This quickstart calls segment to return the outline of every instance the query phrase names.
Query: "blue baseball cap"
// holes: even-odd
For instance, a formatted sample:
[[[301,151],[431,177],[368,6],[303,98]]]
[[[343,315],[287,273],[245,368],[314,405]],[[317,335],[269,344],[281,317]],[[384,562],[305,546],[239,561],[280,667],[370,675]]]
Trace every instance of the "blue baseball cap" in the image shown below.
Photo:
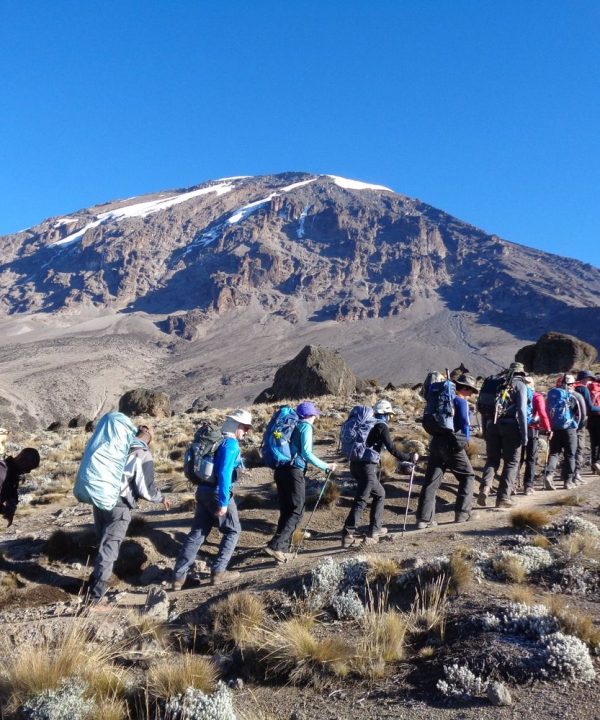
[[[321,414],[317,407],[313,403],[309,401],[305,401],[300,403],[297,407],[296,412],[300,418],[308,418],[314,416],[318,416]]]

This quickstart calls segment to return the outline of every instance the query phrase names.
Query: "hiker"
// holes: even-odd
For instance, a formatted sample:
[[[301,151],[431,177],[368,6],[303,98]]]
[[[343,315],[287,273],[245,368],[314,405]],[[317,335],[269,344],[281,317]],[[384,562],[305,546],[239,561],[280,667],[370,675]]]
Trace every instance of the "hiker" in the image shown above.
[[[588,370],[582,370],[576,375],[575,391],[583,397],[586,405],[587,415],[587,424],[590,440],[591,464],[592,470],[596,473],[600,475],[600,381]],[[583,457],[582,462],[580,467],[583,467]]]
[[[7,520],[7,528],[12,525],[19,500],[18,489],[24,475],[39,467],[40,463],[40,455],[36,449],[28,447],[23,449],[14,457],[8,456],[4,459],[0,459],[0,515]]]
[[[233,495],[233,487],[237,479],[238,469],[244,468],[239,443],[250,430],[252,426],[252,416],[247,410],[237,409],[227,415],[221,428],[222,440],[216,449],[214,456],[214,469],[209,479],[199,482],[196,491],[196,510],[190,531],[183,543],[174,567],[172,589],[179,590],[183,587],[189,570],[195,561],[199,549],[205,541],[212,528],[217,527],[222,536],[218,552],[212,565],[211,576],[211,584],[215,585],[239,578],[240,572],[226,570],[239,539],[241,528],[236,504]]]
[[[510,365],[497,395],[495,417],[488,421],[486,431],[486,463],[483,470],[477,502],[479,506],[486,507],[494,478],[502,461],[503,465],[495,504],[497,508],[507,508],[513,505],[511,498],[518,473],[522,447],[527,445],[528,435],[528,420],[531,414],[531,405],[528,401],[527,386],[524,381],[525,371],[522,363],[515,362]]]
[[[272,557],[279,563],[287,562],[294,532],[300,523],[304,513],[306,485],[305,487],[305,475],[309,464],[324,472],[334,472],[336,464],[327,464],[313,454],[313,425],[320,412],[312,402],[306,401],[299,404],[295,411],[299,419],[291,434],[289,445],[291,461],[276,466],[274,473],[274,477],[278,492],[280,513],[275,533],[264,549],[265,553]]]
[[[136,508],[136,500],[143,499],[153,503],[162,503],[167,511],[171,508],[170,501],[164,497],[155,485],[153,460],[149,447],[152,440],[152,432],[148,426],[140,426],[129,448],[129,452],[123,473],[119,496],[117,502],[111,510],[102,509],[94,504],[93,513],[95,528],[99,542],[98,551],[89,583],[89,595],[91,604],[94,609],[109,609],[104,599],[119,551],[132,518],[131,511]]]
[[[478,392],[474,378],[466,373],[455,379],[455,394],[453,398],[453,429],[433,434],[429,447],[429,457],[423,485],[419,498],[416,514],[418,530],[436,525],[435,516],[436,495],[446,471],[451,471],[459,482],[455,510],[455,523],[462,523],[470,520],[475,479],[474,472],[466,450],[470,437],[469,410],[467,399]]]
[[[549,419],[546,410],[545,398],[543,394],[535,391],[535,384],[534,379],[530,376],[525,376],[524,380],[532,394],[532,417],[528,424],[528,438],[524,456],[525,471],[524,478],[524,495],[532,495],[535,491],[534,487],[539,444],[539,437],[540,433],[552,435]]]
[[[480,435],[485,441],[487,438],[487,430],[488,424],[493,422],[496,408],[496,398],[499,391],[506,381],[507,370],[503,370],[502,372],[485,378],[479,392],[476,408],[480,418]]]
[[[573,479],[574,486],[586,484],[581,474],[585,463],[585,431],[587,426],[588,416],[586,401],[581,393],[575,392],[576,386],[575,384],[573,394],[578,405],[576,416],[578,423],[576,430],[577,441],[575,459],[575,473]]]
[[[562,452],[564,455],[561,474],[565,490],[575,487],[574,481],[577,446],[577,429],[579,425],[579,404],[574,392],[575,376],[566,374],[558,378],[557,385],[548,392],[547,399],[547,411],[549,416],[552,432],[552,437],[550,441],[550,455],[544,478],[544,486],[548,491],[557,489],[552,479]]]
[[[392,440],[388,425],[389,418],[394,414],[390,401],[380,400],[372,408],[374,424],[367,424],[364,441],[365,451],[362,459],[350,459],[350,473],[357,483],[356,494],[351,509],[345,522],[342,534],[342,547],[351,547],[356,540],[356,528],[371,497],[372,501],[367,538],[375,540],[389,532],[382,524],[385,498],[385,490],[380,479],[381,474],[380,455],[384,448],[400,461],[416,463],[419,457],[417,453],[411,454],[405,453],[396,448]]]

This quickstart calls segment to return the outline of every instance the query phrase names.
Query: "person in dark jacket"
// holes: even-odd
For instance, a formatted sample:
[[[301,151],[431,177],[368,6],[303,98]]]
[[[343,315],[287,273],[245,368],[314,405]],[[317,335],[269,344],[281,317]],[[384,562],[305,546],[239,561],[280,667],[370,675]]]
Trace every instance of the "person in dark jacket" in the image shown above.
[[[164,497],[155,485],[154,478],[153,460],[149,447],[152,440],[152,431],[146,426],[141,426],[132,442],[123,475],[119,498],[113,510],[104,510],[94,506],[93,511],[95,528],[99,543],[98,552],[90,579],[88,591],[91,604],[93,610],[102,610],[110,608],[105,598],[114,565],[118,557],[121,546],[132,518],[131,512],[136,506],[137,500],[143,499],[153,503],[162,503],[167,511],[171,508],[170,501]]]
[[[523,364],[514,362],[509,368],[507,379],[506,398],[501,414],[488,422],[486,430],[486,463],[484,467],[477,502],[485,508],[495,475],[503,461],[503,467],[496,499],[496,508],[507,508],[513,505],[511,498],[519,468],[522,447],[527,445],[528,437],[528,396],[527,387],[524,381],[525,371]]]
[[[40,461],[40,456],[38,451],[33,448],[24,448],[15,457],[9,456],[4,459],[0,459],[0,515],[7,520],[7,527],[11,527],[19,501],[18,492],[19,485],[22,480],[24,475],[39,467]]]
[[[591,465],[593,471],[600,475],[600,405],[595,404],[589,388],[597,387],[599,380],[595,375],[588,370],[583,370],[578,373],[576,378],[575,389],[583,398],[585,402],[587,413],[587,425],[590,441]],[[581,463],[580,470],[583,466],[583,457]]]
[[[291,461],[287,464],[279,465],[275,470],[274,476],[279,498],[280,512],[276,532],[264,549],[265,553],[280,563],[287,562],[293,534],[303,518],[305,503],[305,475],[308,465],[312,465],[325,472],[335,470],[336,464],[327,464],[313,453],[313,423],[321,413],[311,401],[304,401],[297,406],[296,412],[300,419],[293,431],[290,440]]]
[[[356,529],[370,498],[372,497],[369,528],[367,537],[374,540],[387,533],[387,529],[382,525],[385,497],[385,491],[380,479],[380,461],[375,462],[358,460],[352,460],[350,464],[350,471],[357,484],[356,494],[350,511],[345,523],[342,535],[342,547],[350,547],[356,540]],[[366,447],[372,449],[378,457],[384,448],[400,461],[417,463],[419,457],[417,453],[411,454],[405,453],[396,448],[392,440],[387,422],[390,416],[394,414],[391,404],[386,400],[380,400],[373,408],[377,421],[367,436]]]
[[[199,483],[196,492],[196,509],[191,529],[183,543],[174,567],[172,589],[180,590],[183,586],[190,568],[194,564],[198,551],[213,528],[217,527],[222,536],[219,549],[211,569],[211,584],[215,585],[239,578],[240,572],[227,569],[241,533],[241,527],[233,492],[239,469],[243,467],[239,442],[252,429],[252,414],[245,409],[237,409],[226,416],[221,431],[223,438],[214,454],[214,472],[209,480]]]
[[[463,374],[456,379],[456,396],[454,400],[454,432],[450,431],[432,436],[429,448],[429,457],[423,487],[420,494],[416,513],[417,529],[423,529],[435,525],[435,509],[436,495],[446,471],[452,472],[459,483],[455,508],[455,523],[467,522],[471,517],[475,476],[466,449],[470,436],[469,409],[467,399],[478,392],[475,381],[470,375]]]

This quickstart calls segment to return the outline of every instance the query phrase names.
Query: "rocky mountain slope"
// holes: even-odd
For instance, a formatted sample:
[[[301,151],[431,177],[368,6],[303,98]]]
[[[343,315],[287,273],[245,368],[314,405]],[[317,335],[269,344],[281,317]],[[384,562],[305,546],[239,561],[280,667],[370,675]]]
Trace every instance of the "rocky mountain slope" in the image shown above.
[[[71,361],[88,369],[75,371],[82,396],[94,404],[141,379],[171,388],[183,403],[202,393],[220,399],[241,400],[251,396],[276,367],[310,341],[340,347],[358,373],[400,381],[417,379],[428,366],[462,360],[475,372],[485,372],[510,359],[517,348],[548,330],[567,331],[599,346],[600,271],[592,266],[511,243],[485,233],[426,204],[384,188],[333,176],[290,172],[282,175],[217,179],[196,187],[116,201],[48,220],[20,233],[0,238],[0,304],[5,341],[0,366],[27,390],[30,376],[14,365],[15,354],[55,356],[45,370],[66,373],[60,385],[70,376]],[[98,388],[93,380],[96,351],[85,347],[109,336],[116,376]],[[100,354],[105,355],[107,343],[101,340]],[[76,403],[67,391],[66,405]],[[190,380],[182,391],[181,376]]]

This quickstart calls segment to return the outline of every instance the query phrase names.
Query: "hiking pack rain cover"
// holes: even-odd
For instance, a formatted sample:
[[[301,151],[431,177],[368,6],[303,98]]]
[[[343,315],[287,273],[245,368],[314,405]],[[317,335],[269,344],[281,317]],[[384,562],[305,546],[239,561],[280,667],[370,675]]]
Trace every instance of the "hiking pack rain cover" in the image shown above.
[[[103,510],[113,510],[119,497],[123,474],[131,443],[137,431],[131,420],[121,412],[110,412],[100,419],[93,434],[87,444],[79,467],[73,492],[78,501],[94,505]]]

